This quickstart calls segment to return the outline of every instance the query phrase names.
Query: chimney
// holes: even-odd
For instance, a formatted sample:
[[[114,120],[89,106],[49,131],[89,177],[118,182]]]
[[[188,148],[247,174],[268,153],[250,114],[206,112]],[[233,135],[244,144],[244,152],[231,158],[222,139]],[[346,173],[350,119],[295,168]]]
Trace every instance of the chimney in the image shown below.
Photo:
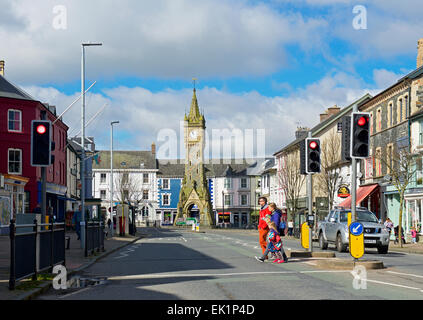
[[[0,63],[0,75],[4,77],[5,69],[5,61],[1,60]]]
[[[153,142],[151,146],[151,151],[153,156],[156,157],[156,146],[154,142]]]
[[[320,122],[322,122],[326,120],[326,119],[330,117],[330,115],[326,112],[321,114],[320,115]]]
[[[296,139],[304,138],[307,137],[308,133],[310,129],[306,127],[298,127],[296,132],[295,135]]]
[[[342,109],[340,108],[336,105],[332,107],[327,109],[327,112],[329,116],[332,116],[338,113],[340,113],[338,112]]]
[[[417,68],[421,68],[419,67],[423,66],[423,38],[422,38],[418,40],[418,47],[417,64]]]

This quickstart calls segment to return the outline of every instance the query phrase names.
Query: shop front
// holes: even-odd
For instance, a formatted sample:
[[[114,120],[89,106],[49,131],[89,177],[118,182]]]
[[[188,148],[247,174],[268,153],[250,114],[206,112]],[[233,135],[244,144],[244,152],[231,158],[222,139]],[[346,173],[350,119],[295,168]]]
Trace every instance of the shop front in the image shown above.
[[[46,205],[47,215],[55,217],[57,222],[65,222],[66,218],[65,213],[66,203],[68,199],[66,196],[67,190],[66,186],[59,185],[51,183],[46,183],[46,200],[47,204]],[[41,193],[42,187],[41,182],[38,182],[38,203],[41,203]]]
[[[403,225],[405,226],[405,233],[409,233],[412,227],[415,227],[419,235],[423,235],[422,229],[423,213],[422,209],[423,207],[423,189],[411,189],[405,196],[405,208],[404,221]]]

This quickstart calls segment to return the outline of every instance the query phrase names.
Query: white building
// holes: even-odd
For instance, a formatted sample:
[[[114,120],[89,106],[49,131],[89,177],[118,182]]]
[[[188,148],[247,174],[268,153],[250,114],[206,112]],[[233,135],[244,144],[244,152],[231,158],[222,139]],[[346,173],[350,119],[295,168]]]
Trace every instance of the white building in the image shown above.
[[[153,144],[152,151],[113,151],[113,198],[114,206],[123,201],[135,207],[136,216],[137,222],[146,221],[153,222],[163,219],[157,211],[158,201],[157,179],[156,175],[158,171],[155,155],[155,147]],[[110,151],[100,151],[100,164],[93,164],[93,196],[102,200],[102,206],[109,214],[110,210],[110,173]]]

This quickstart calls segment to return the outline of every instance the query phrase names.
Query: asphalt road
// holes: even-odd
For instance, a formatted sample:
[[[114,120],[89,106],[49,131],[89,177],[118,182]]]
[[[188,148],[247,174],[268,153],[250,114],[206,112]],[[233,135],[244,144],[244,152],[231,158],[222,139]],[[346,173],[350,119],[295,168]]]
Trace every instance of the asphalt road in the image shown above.
[[[288,264],[260,263],[253,258],[261,253],[258,243],[258,234],[251,231],[221,231],[215,230],[204,233],[195,233],[187,231],[150,228],[144,231],[148,236],[127,247],[108,256],[84,271],[80,276],[90,278],[107,278],[106,282],[100,285],[64,290],[51,290],[38,298],[44,300],[95,300],[99,299],[114,300],[175,300],[266,300],[278,299],[282,300],[299,299],[351,299],[355,300],[384,299],[423,299],[423,255],[392,253],[385,255],[379,255],[376,250],[370,249],[364,258],[385,261],[386,269],[368,271],[365,286],[352,275],[351,270],[326,270],[317,268],[314,262],[306,259],[290,259]],[[294,250],[299,249],[299,241],[285,240],[283,246]],[[336,253],[338,257],[351,259],[348,253]],[[355,289],[359,285],[362,289]]]

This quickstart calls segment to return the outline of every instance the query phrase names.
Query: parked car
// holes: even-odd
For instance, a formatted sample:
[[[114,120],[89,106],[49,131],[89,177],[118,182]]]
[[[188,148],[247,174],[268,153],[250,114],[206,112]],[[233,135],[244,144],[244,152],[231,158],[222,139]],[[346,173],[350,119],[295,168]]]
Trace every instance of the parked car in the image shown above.
[[[331,211],[325,219],[325,220],[319,222],[317,230],[320,248],[326,250],[329,244],[334,244],[339,252],[346,252],[349,244],[348,213],[352,211],[349,209],[336,209]],[[373,212],[363,208],[357,208],[356,212],[357,216],[357,221],[363,224],[364,230],[364,242],[365,248],[377,248],[379,254],[384,254],[388,253],[389,247],[389,235],[388,231],[382,223],[377,218]]]

